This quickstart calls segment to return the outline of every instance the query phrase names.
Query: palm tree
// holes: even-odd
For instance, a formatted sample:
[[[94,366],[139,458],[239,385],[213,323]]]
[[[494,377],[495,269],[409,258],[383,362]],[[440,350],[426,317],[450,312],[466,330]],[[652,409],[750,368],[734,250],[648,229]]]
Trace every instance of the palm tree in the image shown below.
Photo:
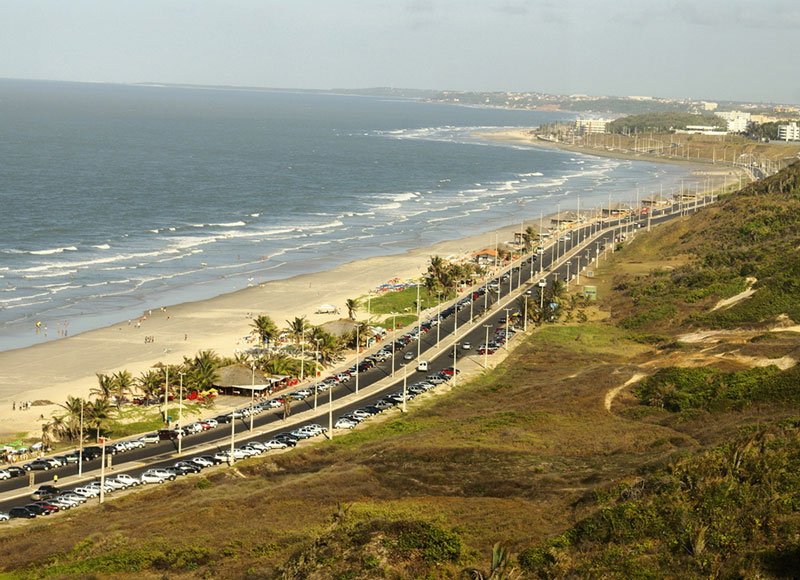
[[[533,241],[537,236],[537,232],[533,226],[528,226],[525,230],[522,236],[524,244],[526,250],[530,251],[531,247],[532,247]]]
[[[273,320],[268,316],[264,315],[260,315],[252,321],[253,330],[252,333],[257,335],[260,339],[262,344],[266,349],[269,345],[269,342],[275,338],[278,334],[278,329]]]
[[[113,382],[116,401],[116,405],[118,412],[121,407],[123,399],[132,391],[133,379],[129,372],[125,370],[113,374]]]
[[[307,330],[309,325],[306,321],[305,317],[296,317],[292,320],[287,320],[288,327],[287,329],[297,345],[299,345],[303,338],[305,333]]]
[[[152,399],[158,399],[159,395],[163,391],[162,374],[154,370],[149,370],[142,373],[136,380],[138,388],[142,393],[148,407]]]
[[[345,305],[348,311],[348,319],[354,320],[356,311],[359,307],[359,303],[358,299],[346,299]]]
[[[98,399],[88,405],[85,411],[87,419],[86,424],[96,430],[96,440],[99,440],[101,430],[107,429],[111,422],[111,406],[108,400]]]
[[[190,380],[194,387],[201,392],[212,388],[219,379],[217,371],[219,359],[215,353],[210,349],[205,351],[200,351],[188,365],[188,369]]]
[[[115,386],[114,383],[114,377],[110,375],[106,375],[101,373],[96,373],[98,381],[98,385],[90,390],[90,394],[104,401],[108,401],[114,393]]]
[[[65,414],[60,416],[63,432],[73,441],[81,436],[80,427],[81,410],[89,404],[81,398],[72,396],[68,396],[66,402],[60,405],[66,412]]]
[[[264,372],[275,375],[292,375],[293,374],[294,361],[289,357],[285,355],[276,355],[278,356],[273,356],[264,361],[262,368],[263,368]]]

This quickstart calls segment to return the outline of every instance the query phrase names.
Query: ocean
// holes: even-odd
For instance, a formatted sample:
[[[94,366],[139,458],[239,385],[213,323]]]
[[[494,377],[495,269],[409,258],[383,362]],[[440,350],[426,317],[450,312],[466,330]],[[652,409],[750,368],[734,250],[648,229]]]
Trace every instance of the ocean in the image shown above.
[[[0,350],[19,348],[138,317],[147,309],[208,298],[271,280],[325,269],[360,258],[391,254],[528,220],[562,209],[596,208],[611,199],[624,200],[677,186],[689,170],[677,166],[601,158],[542,148],[495,143],[477,137],[475,132],[512,127],[527,127],[572,117],[564,113],[471,108],[407,100],[326,94],[11,80],[0,80],[0,201],[3,218],[0,233]]]

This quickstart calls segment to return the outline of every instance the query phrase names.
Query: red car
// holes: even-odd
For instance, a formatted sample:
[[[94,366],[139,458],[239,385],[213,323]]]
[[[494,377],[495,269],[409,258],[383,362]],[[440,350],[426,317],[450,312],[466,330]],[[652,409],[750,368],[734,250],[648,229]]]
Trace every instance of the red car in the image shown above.
[[[455,375],[460,374],[461,371],[453,368],[454,367],[445,367],[447,368],[443,368],[441,372],[446,375],[451,376]]]

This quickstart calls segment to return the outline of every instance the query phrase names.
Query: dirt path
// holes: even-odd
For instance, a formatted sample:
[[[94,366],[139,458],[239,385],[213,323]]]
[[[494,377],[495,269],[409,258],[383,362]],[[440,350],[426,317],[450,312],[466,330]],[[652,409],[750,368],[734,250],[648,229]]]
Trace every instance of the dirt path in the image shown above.
[[[728,307],[738,302],[747,298],[756,292],[752,288],[757,279],[749,276],[746,280],[748,284],[748,286],[746,290],[736,295],[726,299],[720,300],[712,309],[712,311]]]
[[[611,412],[611,406],[614,399],[621,390],[627,386],[633,383],[638,381],[647,375],[643,373],[636,373],[627,381],[623,384],[612,389],[611,389],[606,393],[604,403],[605,407],[608,412]]]

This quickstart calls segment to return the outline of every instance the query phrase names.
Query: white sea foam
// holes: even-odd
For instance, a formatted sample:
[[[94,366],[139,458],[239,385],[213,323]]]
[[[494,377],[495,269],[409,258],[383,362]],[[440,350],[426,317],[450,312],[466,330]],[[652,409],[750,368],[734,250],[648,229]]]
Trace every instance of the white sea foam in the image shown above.
[[[110,245],[108,244],[101,244],[97,245],[93,245],[92,247],[97,249],[101,249],[105,250],[106,249],[110,249]]]
[[[244,226],[247,224],[245,222],[241,221],[236,221],[238,222],[219,223],[209,224],[210,226],[215,227],[239,227]]]
[[[533,172],[529,173],[526,173],[516,174],[520,177],[530,177],[543,176],[543,173],[539,172]]]
[[[77,247],[73,246],[66,246],[68,247],[63,247],[51,249],[30,251],[27,253],[34,255],[45,255],[58,254],[67,251],[78,251]]]

